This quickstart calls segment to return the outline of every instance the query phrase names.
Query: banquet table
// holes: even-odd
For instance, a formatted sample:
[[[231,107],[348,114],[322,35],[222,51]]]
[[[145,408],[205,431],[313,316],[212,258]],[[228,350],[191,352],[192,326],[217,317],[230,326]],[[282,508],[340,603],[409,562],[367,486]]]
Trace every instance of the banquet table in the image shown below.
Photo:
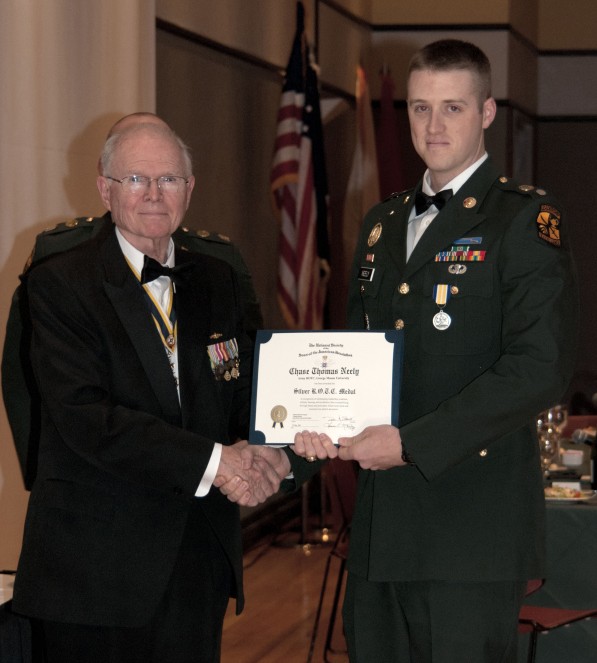
[[[597,500],[593,498],[587,502],[547,502],[546,524],[547,563],[546,582],[540,590],[526,599],[524,603],[554,607],[584,609],[597,608]],[[539,636],[536,663],[597,663],[597,618],[574,623]],[[519,636],[519,663],[526,661],[529,634]]]

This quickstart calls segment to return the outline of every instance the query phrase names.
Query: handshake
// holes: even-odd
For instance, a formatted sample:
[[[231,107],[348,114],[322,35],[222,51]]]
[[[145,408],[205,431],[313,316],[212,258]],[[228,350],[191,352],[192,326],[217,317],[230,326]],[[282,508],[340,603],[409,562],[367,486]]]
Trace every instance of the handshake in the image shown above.
[[[244,506],[255,506],[263,502],[278,491],[281,482],[291,471],[290,462],[287,455],[279,448],[274,448],[263,445],[250,445],[244,440],[230,446],[223,446],[222,453],[214,484],[230,500]]]
[[[278,491],[281,482],[290,472],[291,468],[289,458],[281,449],[262,445],[250,446],[247,441],[241,441],[232,446],[224,446],[214,485],[231,500],[245,506],[256,506]],[[383,424],[368,427],[353,437],[339,438],[337,448],[327,434],[304,431],[295,434],[292,450],[294,454],[310,462],[336,457],[346,461],[356,461],[363,470],[383,470],[408,465],[403,453],[402,441],[399,429],[390,425]]]

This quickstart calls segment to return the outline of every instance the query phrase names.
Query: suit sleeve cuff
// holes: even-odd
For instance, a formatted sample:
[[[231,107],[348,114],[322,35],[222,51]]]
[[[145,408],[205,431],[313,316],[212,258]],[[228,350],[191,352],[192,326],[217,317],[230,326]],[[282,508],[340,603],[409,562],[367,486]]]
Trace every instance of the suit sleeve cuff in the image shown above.
[[[218,443],[215,443],[209,462],[197,490],[195,494],[196,497],[202,497],[208,494],[215,479],[219,465],[222,452],[222,444]]]

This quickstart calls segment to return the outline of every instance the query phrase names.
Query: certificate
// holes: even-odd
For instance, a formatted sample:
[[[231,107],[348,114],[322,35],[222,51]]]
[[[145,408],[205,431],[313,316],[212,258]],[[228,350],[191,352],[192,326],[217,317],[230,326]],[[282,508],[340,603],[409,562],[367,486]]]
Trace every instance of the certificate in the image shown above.
[[[397,425],[402,355],[403,331],[314,331],[304,332],[282,331],[257,331],[253,373],[253,387],[249,441],[254,444],[292,444],[295,433],[305,430],[327,433],[336,444],[339,437],[353,436],[369,425],[384,424]]]

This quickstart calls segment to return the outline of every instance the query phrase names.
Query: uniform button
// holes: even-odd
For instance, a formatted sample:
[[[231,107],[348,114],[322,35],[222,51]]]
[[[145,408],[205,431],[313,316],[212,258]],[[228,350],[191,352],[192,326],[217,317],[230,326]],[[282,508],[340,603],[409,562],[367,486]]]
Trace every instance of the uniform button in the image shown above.
[[[479,453],[480,457],[484,458],[485,457],[486,457],[488,453],[487,449],[482,449]]]
[[[398,288],[400,294],[405,295],[409,293],[410,289],[410,287],[408,283],[401,283]]]
[[[395,329],[397,330],[401,330],[404,328],[405,324],[403,320],[401,319],[397,319],[394,324]]]
[[[459,292],[459,288],[456,286],[452,286],[451,285],[450,290],[451,295],[457,295]]]

